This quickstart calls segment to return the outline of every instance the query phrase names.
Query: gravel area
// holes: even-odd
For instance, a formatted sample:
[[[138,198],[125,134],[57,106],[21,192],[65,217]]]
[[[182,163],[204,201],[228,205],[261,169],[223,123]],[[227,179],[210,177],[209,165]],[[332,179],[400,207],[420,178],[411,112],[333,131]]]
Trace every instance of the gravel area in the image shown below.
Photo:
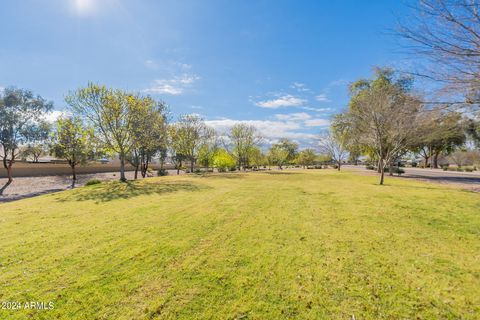
[[[25,177],[21,177],[15,178],[11,185],[5,190],[3,195],[0,198],[0,203],[3,202],[13,201],[36,196],[43,194],[66,190],[71,188],[71,176],[63,175],[59,175],[57,176]],[[88,180],[97,179],[106,181],[109,180],[115,180],[119,179],[119,172],[109,172],[107,173],[83,174],[77,175],[77,181],[76,186],[83,186]],[[126,171],[126,176],[128,180],[133,180],[134,176],[134,172],[130,171]],[[7,179],[0,179],[0,187],[6,183]],[[168,170],[170,175],[176,175],[176,170]],[[139,173],[139,177],[141,180],[141,176]]]

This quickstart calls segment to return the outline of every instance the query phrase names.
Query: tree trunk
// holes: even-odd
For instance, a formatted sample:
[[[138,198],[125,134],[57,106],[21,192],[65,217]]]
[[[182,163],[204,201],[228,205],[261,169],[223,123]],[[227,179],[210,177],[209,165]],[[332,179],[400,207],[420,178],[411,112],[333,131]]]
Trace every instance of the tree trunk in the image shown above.
[[[384,169],[383,160],[382,163],[380,167],[380,180],[379,184],[382,185],[384,184]]]
[[[182,161],[180,161],[178,166],[177,167],[177,175],[179,175],[180,169],[182,165]]]
[[[1,188],[0,189],[0,195],[3,195],[3,193],[7,188],[13,181],[12,166],[12,161],[8,161],[8,165],[7,162],[4,158],[4,167],[7,171],[7,177],[8,179],[5,185]]]
[[[432,163],[433,161],[433,168],[436,168],[434,169],[438,168],[438,158],[439,154],[437,151],[434,155],[433,159]]]
[[[138,177],[139,165],[136,165],[135,168],[134,174],[134,178],[135,180],[139,178]]]
[[[194,161],[195,160],[191,159],[190,168],[190,172],[193,173],[194,169]]]
[[[120,158],[120,181],[125,182],[127,180],[125,176],[125,159],[124,155],[121,155]]]
[[[341,169],[341,161],[338,161],[338,165],[336,166],[339,168],[337,168],[339,172]]]
[[[75,165],[71,165],[72,175],[72,186],[71,184],[72,190],[75,186],[75,184],[77,180],[76,172],[76,168]]]
[[[380,173],[381,173],[381,168],[383,161],[381,158],[378,160],[377,168],[377,172]]]
[[[428,163],[429,157],[428,156],[424,156],[424,168],[427,168],[428,167]]]

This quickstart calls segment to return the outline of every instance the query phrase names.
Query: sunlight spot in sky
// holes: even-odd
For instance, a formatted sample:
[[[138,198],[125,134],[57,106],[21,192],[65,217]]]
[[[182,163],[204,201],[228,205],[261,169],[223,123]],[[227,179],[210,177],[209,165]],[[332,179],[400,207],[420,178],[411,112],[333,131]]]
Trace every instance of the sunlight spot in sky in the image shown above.
[[[73,2],[75,9],[78,14],[83,15],[91,13],[95,10],[95,0],[73,0]]]

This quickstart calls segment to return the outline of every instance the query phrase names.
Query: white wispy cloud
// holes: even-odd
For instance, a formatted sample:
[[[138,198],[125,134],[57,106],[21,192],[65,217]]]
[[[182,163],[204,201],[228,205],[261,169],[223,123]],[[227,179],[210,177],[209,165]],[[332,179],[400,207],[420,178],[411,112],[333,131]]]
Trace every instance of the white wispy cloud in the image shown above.
[[[301,106],[304,104],[305,100],[295,96],[288,94],[277,97],[277,98],[274,99],[255,102],[255,105],[259,107],[266,108],[275,109],[283,107],[296,107]]]
[[[317,118],[315,119],[309,119],[304,121],[305,126],[310,127],[319,127],[328,126],[330,125],[330,121],[326,119]]]
[[[206,121],[206,124],[214,128],[221,133],[227,132],[232,126],[239,123],[243,123],[254,126],[259,131],[260,135],[270,143],[282,138],[286,138],[296,140],[302,140],[315,139],[316,135],[298,131],[302,129],[302,124],[298,122],[288,121],[255,120],[245,120],[223,119],[218,120],[210,120]]]
[[[183,74],[180,76],[178,76],[172,79],[156,79],[151,87],[142,90],[147,93],[158,94],[162,94],[179,95],[183,93],[191,85],[200,78],[199,76],[190,74]]]
[[[331,102],[331,101],[326,94],[320,94],[316,96],[315,99],[320,102]]]
[[[301,120],[306,120],[311,118],[312,117],[308,114],[303,112],[299,113],[281,114],[276,114],[275,117],[280,120],[296,121]]]
[[[67,117],[71,116],[71,112],[70,112],[67,110],[52,110],[52,111],[48,113],[44,116],[44,120],[50,123],[53,123],[60,118],[65,117]]]
[[[193,105],[192,104],[191,109],[203,109],[203,107],[199,105]]]
[[[294,82],[290,87],[291,89],[295,89],[300,92],[306,92],[310,91],[310,89],[306,87],[307,86],[303,83],[298,82]]]
[[[334,110],[333,108],[328,108],[330,107],[325,108],[321,108],[309,107],[305,106],[300,108],[307,111],[322,112],[328,112]]]

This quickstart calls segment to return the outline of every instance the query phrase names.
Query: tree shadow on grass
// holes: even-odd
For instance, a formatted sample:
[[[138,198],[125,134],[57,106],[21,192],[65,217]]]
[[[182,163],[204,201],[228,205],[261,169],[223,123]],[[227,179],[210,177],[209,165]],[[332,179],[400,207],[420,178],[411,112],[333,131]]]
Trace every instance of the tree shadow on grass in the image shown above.
[[[98,202],[106,202],[121,199],[128,199],[142,195],[165,194],[181,191],[196,191],[207,188],[207,186],[197,185],[190,182],[174,182],[170,181],[154,182],[135,181],[117,182],[108,182],[97,185],[87,186],[76,190],[76,192],[68,196],[58,199],[59,202],[74,201],[85,201],[92,200]]]

